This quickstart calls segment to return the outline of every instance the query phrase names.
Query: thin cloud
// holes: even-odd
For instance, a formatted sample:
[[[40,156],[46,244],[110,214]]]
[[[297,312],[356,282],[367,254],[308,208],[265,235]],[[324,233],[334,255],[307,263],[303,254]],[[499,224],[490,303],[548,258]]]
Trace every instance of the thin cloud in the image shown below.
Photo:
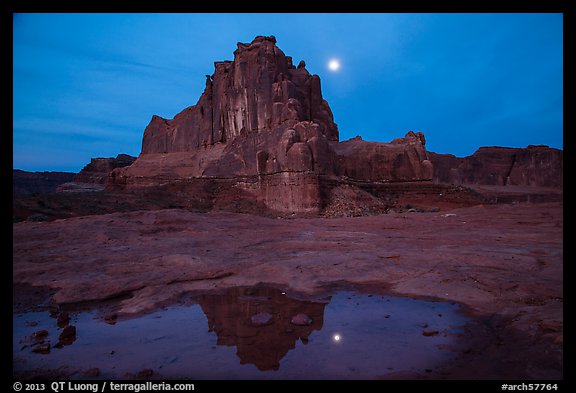
[[[130,66],[141,69],[146,69],[160,71],[170,73],[178,73],[189,74],[190,70],[181,66],[170,65],[146,62],[126,56],[120,53],[109,50],[104,51],[94,46],[88,47],[82,47],[71,45],[63,45],[53,41],[45,41],[33,40],[23,37],[19,38],[15,37],[14,42],[15,46],[18,45],[34,50],[50,51],[57,55],[64,55],[76,59],[81,59],[93,61],[97,63],[105,63],[122,66]]]

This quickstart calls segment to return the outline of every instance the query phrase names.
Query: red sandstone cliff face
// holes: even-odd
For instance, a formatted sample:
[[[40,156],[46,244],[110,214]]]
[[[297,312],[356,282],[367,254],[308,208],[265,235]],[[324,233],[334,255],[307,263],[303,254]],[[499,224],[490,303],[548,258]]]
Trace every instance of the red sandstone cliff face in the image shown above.
[[[111,172],[111,185],[123,187],[153,186],[181,179],[199,178],[208,179],[220,178],[237,179],[237,187],[252,194],[257,202],[262,202],[271,209],[283,211],[317,212],[323,204],[319,176],[346,177],[360,180],[389,182],[431,180],[432,168],[426,152],[423,134],[410,132],[403,138],[399,138],[389,143],[375,143],[355,140],[339,143],[339,132],[328,103],[323,99],[319,76],[308,73],[302,60],[296,68],[292,63],[292,58],[284,54],[275,44],[275,38],[258,36],[249,44],[239,43],[233,61],[216,62],[214,75],[206,77],[206,87],[196,105],[186,108],[171,120],[154,116],[144,132],[142,152],[133,165]]]
[[[563,151],[545,146],[535,146],[531,145],[525,148],[485,147],[480,148],[471,156],[460,158],[447,154],[428,153],[434,166],[434,181],[439,183],[494,185],[504,186],[508,185],[561,188],[563,184]]]
[[[393,182],[398,181],[431,180],[433,169],[425,147],[425,138],[421,132],[416,133],[409,131],[404,138],[398,138],[389,143],[367,142],[358,137],[333,145],[338,157],[339,175],[358,180]]]

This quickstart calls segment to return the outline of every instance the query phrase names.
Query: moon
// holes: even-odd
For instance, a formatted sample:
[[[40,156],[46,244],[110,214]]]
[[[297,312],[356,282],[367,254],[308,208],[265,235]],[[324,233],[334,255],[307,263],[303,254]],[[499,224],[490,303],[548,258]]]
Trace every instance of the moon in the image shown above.
[[[336,71],[340,68],[340,62],[336,59],[331,59],[328,64],[328,67],[330,70],[335,72]]]

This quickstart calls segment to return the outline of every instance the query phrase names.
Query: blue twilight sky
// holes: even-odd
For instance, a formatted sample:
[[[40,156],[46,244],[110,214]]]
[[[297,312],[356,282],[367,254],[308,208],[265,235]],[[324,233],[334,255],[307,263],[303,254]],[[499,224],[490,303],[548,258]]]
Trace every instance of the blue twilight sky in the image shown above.
[[[36,171],[51,170],[78,171],[93,157],[110,157],[122,153],[139,155],[144,129],[154,114],[170,118],[186,107],[196,103],[205,86],[205,75],[214,73],[213,61],[232,60],[237,42],[250,42],[256,35],[275,35],[278,46],[297,63],[303,58],[309,71],[320,76],[324,98],[330,104],[343,141],[360,134],[365,140],[387,142],[411,130],[425,132],[428,150],[462,156],[471,154],[480,146],[495,145],[517,147],[540,143],[563,149],[563,14],[14,14],[13,22],[13,168]],[[334,57],[342,64],[337,72],[329,70],[327,64]]]

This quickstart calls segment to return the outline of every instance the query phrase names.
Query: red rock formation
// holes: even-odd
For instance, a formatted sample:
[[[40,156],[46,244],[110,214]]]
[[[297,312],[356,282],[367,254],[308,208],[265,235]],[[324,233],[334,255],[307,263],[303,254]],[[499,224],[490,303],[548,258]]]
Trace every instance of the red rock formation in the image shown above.
[[[389,143],[367,142],[358,137],[333,145],[334,149],[338,155],[339,173],[344,176],[354,179],[376,181],[401,181],[428,180],[432,179],[432,164],[429,160],[426,152],[424,135],[420,132],[416,133],[409,131],[404,138],[398,138]]]
[[[75,193],[96,192],[103,191],[108,183],[112,171],[117,168],[122,168],[131,165],[137,158],[126,154],[119,154],[114,158],[92,158],[90,163],[85,166],[74,178],[73,181],[61,184],[56,188],[56,192],[61,193]]]
[[[104,184],[107,182],[110,172],[114,169],[131,165],[137,158],[126,154],[119,154],[114,158],[92,158],[90,163],[85,166],[74,178],[74,182],[79,183],[87,183]]]
[[[338,130],[327,102],[322,98],[319,76],[310,74],[304,67],[295,68],[290,57],[286,56],[275,44],[275,38],[258,36],[249,44],[238,43],[238,48],[234,53],[234,61],[215,62],[215,73],[206,77],[206,88],[196,105],[187,108],[170,120],[155,116],[145,130],[142,147],[142,154],[152,153],[187,152],[205,149],[219,143],[226,143],[242,135],[266,133],[281,126],[285,129],[303,120],[315,122],[320,128],[321,133],[331,140],[338,140]]]
[[[434,166],[434,181],[438,183],[471,184],[505,186],[509,185],[520,186],[531,186],[561,188],[563,184],[563,151],[542,145],[538,146],[531,145],[525,148],[485,147],[479,148],[473,155],[462,158],[447,154],[428,153]]]
[[[563,150],[555,149],[543,145],[537,146],[531,145],[524,149],[519,149],[516,154],[514,164],[509,174],[509,184],[516,185],[521,185],[551,187],[559,188],[563,187]]]
[[[144,132],[141,154],[132,166],[111,172],[111,181],[115,186],[128,187],[152,186],[182,179],[197,178],[210,179],[219,178],[238,179],[237,187],[252,194],[256,200],[275,210],[290,212],[318,212],[323,203],[318,176],[344,176],[362,180],[395,181],[414,181],[431,179],[431,164],[427,159],[424,136],[410,132],[405,136],[389,143],[373,143],[361,141],[350,141],[338,144],[339,133],[328,104],[322,96],[319,76],[308,73],[302,60],[297,67],[293,66],[291,57],[285,55],[275,44],[275,38],[258,36],[249,44],[239,43],[233,61],[215,62],[215,73],[206,77],[206,87],[196,105],[187,108],[170,120],[154,116]]]

